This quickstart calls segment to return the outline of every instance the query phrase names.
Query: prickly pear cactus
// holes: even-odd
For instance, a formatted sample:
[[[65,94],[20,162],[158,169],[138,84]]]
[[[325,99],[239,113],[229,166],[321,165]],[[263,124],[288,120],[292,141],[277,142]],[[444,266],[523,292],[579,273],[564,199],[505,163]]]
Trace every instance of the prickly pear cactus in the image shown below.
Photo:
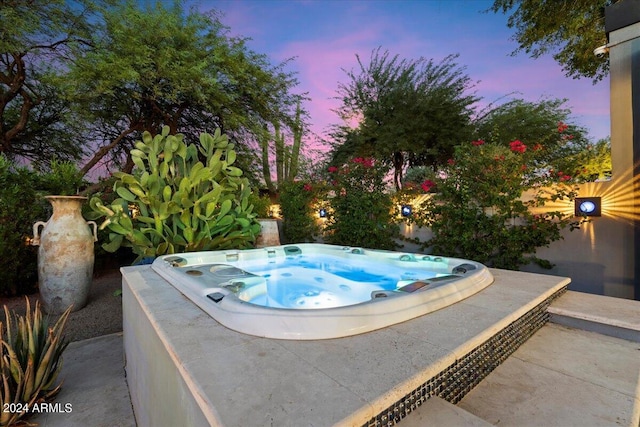
[[[260,225],[256,220],[249,199],[251,192],[247,179],[242,177],[243,171],[233,165],[236,159],[234,145],[217,129],[213,135],[201,133],[199,144],[186,144],[181,134],[169,135],[169,128],[164,126],[162,133],[153,137],[146,131],[142,141],[137,142],[131,154],[135,166],[133,174],[118,172],[113,174],[117,179],[113,190],[120,196],[108,206],[103,205],[98,197],[94,197],[89,201],[95,218],[105,218],[100,227],[109,229],[109,242],[102,245],[105,250],[112,252],[123,246],[131,246],[139,259],[173,253],[234,248],[239,249],[251,247],[260,231]]]

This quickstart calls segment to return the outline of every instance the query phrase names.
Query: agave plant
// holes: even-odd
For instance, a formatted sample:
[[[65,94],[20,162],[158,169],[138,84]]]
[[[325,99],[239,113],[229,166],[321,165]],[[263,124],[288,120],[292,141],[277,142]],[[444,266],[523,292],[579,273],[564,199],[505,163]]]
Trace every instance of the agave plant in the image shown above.
[[[71,306],[63,313],[53,327],[49,327],[48,319],[43,316],[37,301],[33,313],[28,299],[26,299],[27,311],[24,317],[16,314],[10,315],[8,308],[4,305],[5,323],[0,322],[0,409],[0,427],[10,426],[28,414],[28,409],[35,404],[51,400],[60,390],[62,383],[55,384],[62,367],[62,354],[68,344],[62,336],[71,308]]]
[[[232,248],[240,249],[252,246],[260,229],[250,201],[251,190],[242,170],[233,165],[236,159],[234,145],[217,129],[213,135],[205,133],[200,135],[199,144],[186,144],[183,140],[183,135],[169,135],[169,127],[164,127],[161,133],[153,137],[146,131],[130,153],[136,168],[133,175],[116,171],[114,189],[119,197],[108,206],[104,205],[98,197],[93,197],[89,203],[93,212],[88,215],[93,219],[105,218],[100,228],[109,230],[109,242],[102,245],[105,250],[112,252],[123,246],[130,246],[139,259],[173,253]]]

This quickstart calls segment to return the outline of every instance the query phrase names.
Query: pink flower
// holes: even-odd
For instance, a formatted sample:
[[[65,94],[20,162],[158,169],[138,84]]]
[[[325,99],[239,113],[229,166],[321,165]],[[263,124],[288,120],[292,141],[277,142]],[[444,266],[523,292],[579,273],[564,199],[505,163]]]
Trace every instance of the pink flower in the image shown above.
[[[447,163],[450,165],[454,165],[455,163],[455,161],[454,160],[450,158],[450,159],[447,160]]]
[[[561,121],[559,121],[558,124],[558,132],[561,133],[565,131],[568,127],[569,126]]]
[[[304,183],[303,189],[306,191],[312,191],[313,188],[312,188],[311,184],[307,184],[309,183],[305,184]]]
[[[368,168],[372,168],[373,166],[373,159],[371,158],[365,158],[362,163],[363,167]]]
[[[359,158],[354,158],[352,161],[355,163],[361,164],[362,166],[366,168],[370,168],[373,167],[373,159],[369,157],[367,158],[357,157]]]
[[[484,144],[485,142],[482,140],[475,140],[477,141],[472,141],[471,145],[472,144],[474,146],[480,146]]]
[[[519,140],[515,140],[510,143],[510,148],[513,152],[524,153],[526,150],[526,145],[524,144]]]
[[[334,173],[338,171],[338,168],[335,166],[331,166],[328,168],[328,172],[333,173]]]
[[[430,180],[426,180],[421,184],[421,188],[422,188],[424,192],[429,192],[435,185],[436,184],[432,181]]]

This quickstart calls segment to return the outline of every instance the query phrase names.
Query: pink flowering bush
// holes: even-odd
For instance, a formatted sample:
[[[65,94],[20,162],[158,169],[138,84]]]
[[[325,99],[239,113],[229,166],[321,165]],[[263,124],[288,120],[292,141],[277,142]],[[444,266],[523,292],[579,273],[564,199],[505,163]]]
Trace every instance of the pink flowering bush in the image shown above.
[[[428,179],[422,182],[420,186],[422,190],[426,193],[429,193],[435,186],[436,185],[435,182]]]
[[[526,152],[527,147],[522,142],[518,140],[513,140],[515,141],[510,142],[510,150],[516,153],[522,153]]]
[[[550,263],[535,256],[536,249],[561,238],[561,230],[566,227],[577,228],[580,222],[569,213],[559,210],[545,211],[541,214],[532,213],[533,208],[540,208],[549,202],[561,200],[572,201],[577,194],[570,175],[545,168],[541,156],[544,147],[534,144],[530,147],[521,141],[513,140],[508,146],[477,141],[457,147],[454,157],[425,187],[437,189],[409,219],[421,226],[429,226],[435,237],[422,244],[436,254],[472,259],[496,268],[517,269],[523,264],[535,262],[544,267],[551,267]],[[523,199],[524,192],[531,192],[534,197]]]

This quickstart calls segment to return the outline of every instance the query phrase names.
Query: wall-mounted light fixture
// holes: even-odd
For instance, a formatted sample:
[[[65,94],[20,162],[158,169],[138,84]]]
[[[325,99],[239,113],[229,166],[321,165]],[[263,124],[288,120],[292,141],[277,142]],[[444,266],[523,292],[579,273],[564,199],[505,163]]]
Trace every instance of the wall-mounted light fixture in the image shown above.
[[[581,197],[579,198],[575,198],[574,202],[575,204],[575,216],[601,216],[601,197]]]
[[[278,204],[273,204],[269,206],[269,216],[273,218],[280,218],[280,205]]]
[[[319,217],[322,218],[326,218],[327,216],[327,212],[325,208],[321,208],[320,210],[319,208]]]
[[[401,215],[404,217],[408,217],[412,215],[412,206],[410,205],[402,205],[400,211]]]

